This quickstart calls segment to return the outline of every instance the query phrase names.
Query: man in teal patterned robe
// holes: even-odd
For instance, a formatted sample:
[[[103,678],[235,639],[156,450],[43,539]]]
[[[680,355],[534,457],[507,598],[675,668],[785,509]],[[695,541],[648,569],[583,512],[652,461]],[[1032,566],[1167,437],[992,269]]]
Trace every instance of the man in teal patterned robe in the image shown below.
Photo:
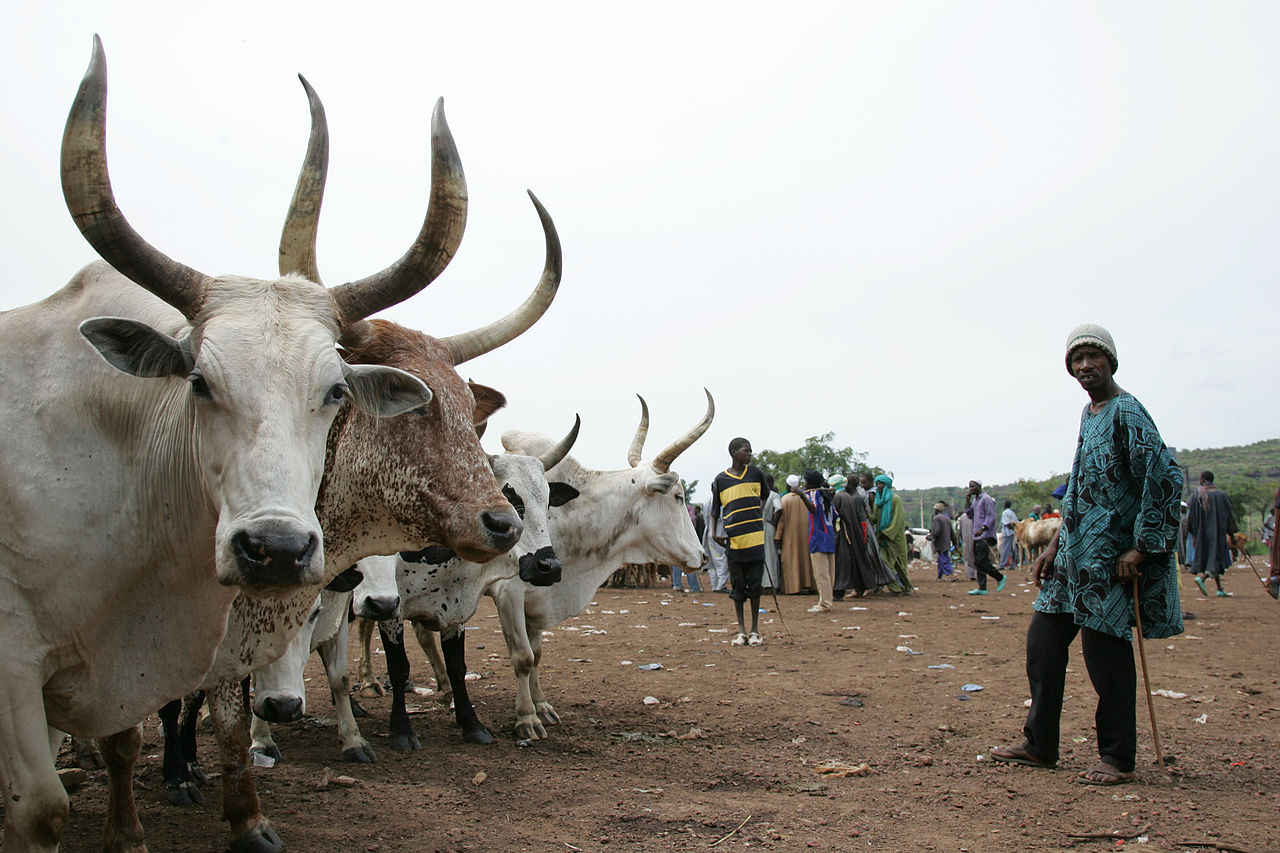
[[[1099,699],[1095,717],[1100,762],[1077,776],[1078,781],[1103,786],[1135,779],[1136,741],[1136,674],[1131,643],[1135,623],[1133,590],[1136,577],[1144,637],[1162,638],[1182,633],[1182,613],[1178,594],[1175,556],[1180,517],[1182,474],[1145,407],[1113,381],[1118,364],[1113,339],[1104,328],[1090,324],[1075,329],[1067,339],[1067,368],[1091,399],[1082,414],[1078,442],[1068,486],[1061,507],[1063,521],[1058,538],[1035,563],[1034,572],[1039,591],[1027,637],[1027,672],[1032,699],[1021,746],[993,749],[995,760],[1045,767],[1057,764],[1059,724],[1070,644],[1080,632],[1086,668]]]

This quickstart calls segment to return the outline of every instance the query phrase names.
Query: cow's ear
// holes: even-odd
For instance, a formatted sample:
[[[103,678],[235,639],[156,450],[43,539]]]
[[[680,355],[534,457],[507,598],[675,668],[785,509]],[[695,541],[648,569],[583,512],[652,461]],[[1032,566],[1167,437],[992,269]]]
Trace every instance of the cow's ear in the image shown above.
[[[80,324],[79,331],[107,362],[120,371],[142,378],[150,378],[172,376],[185,377],[191,372],[193,361],[185,339],[180,341],[162,333],[143,323],[125,318],[99,317],[86,320]]]
[[[473,381],[468,381],[469,386],[475,398],[476,405],[473,417],[473,424],[477,426],[486,422],[491,415],[506,405],[506,398],[502,393],[490,387],[482,385]]]
[[[551,482],[549,485],[550,494],[549,501],[549,506],[554,507],[562,506],[575,499],[580,496],[580,492],[569,484],[561,482]]]
[[[344,378],[350,390],[353,402],[360,409],[378,417],[392,417],[427,405],[434,398],[431,389],[420,379],[412,374],[396,368],[378,365],[353,365],[343,362]]]
[[[353,565],[335,577],[324,589],[334,592],[342,593],[349,592],[355,589],[363,579],[363,575],[355,565]]]
[[[657,494],[668,494],[673,487],[678,483],[678,475],[672,471],[655,477],[646,487],[649,492]]]

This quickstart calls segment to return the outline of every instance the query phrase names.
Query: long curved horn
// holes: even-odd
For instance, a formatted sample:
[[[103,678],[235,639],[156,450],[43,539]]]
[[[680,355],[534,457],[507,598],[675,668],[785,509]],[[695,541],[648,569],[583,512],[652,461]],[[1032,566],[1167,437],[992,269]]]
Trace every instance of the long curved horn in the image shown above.
[[[453,258],[463,235],[467,209],[467,193],[465,179],[457,150],[444,116],[443,99],[438,99],[432,117],[432,175],[430,201],[426,218],[417,238],[408,251],[390,267],[371,276],[333,288],[330,293],[338,313],[340,325],[344,327],[404,300],[421,290],[439,275]]]
[[[581,424],[580,416],[576,415],[574,425],[570,432],[554,447],[539,457],[545,471],[549,470],[565,458],[576,441]]]
[[[647,434],[649,417],[647,404],[643,397],[637,394],[642,408],[640,421],[627,454],[627,461],[631,467],[636,467],[641,460],[643,448]]]
[[[655,458],[652,464],[657,473],[667,473],[672,462],[695,441],[705,433],[712,422],[715,410],[713,397],[708,390],[704,388],[707,398],[708,404],[706,412],[703,418],[694,428],[663,451]]]
[[[69,113],[62,142],[60,171],[65,202],[80,232],[104,260],[128,278],[179,310],[190,320],[197,315],[203,302],[210,277],[171,259],[147,243],[129,224],[116,204],[108,173],[105,147],[106,81],[106,60],[100,37],[95,33],[91,60]]]
[[[503,318],[486,326],[441,340],[453,355],[456,366],[502,346],[527,330],[545,313],[556,295],[562,274],[562,259],[561,246],[554,224],[546,210],[534,194],[530,190],[529,195],[538,213],[544,232],[546,246],[544,268],[540,279],[532,294],[515,310]]]
[[[319,215],[324,193],[328,166],[329,143],[326,115],[323,105],[309,82],[300,73],[299,78],[308,97],[311,120],[311,130],[306,153],[287,215],[279,246],[279,274],[300,273],[315,283],[321,283],[316,258],[316,239]]]

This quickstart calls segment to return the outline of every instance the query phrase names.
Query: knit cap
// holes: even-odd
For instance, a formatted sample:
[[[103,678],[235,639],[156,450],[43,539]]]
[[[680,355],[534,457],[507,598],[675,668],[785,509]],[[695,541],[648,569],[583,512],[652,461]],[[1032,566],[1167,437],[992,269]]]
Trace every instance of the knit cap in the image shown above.
[[[1101,325],[1086,323],[1075,328],[1067,337],[1065,361],[1069,374],[1071,370],[1070,365],[1072,351],[1081,346],[1090,345],[1099,348],[1107,355],[1110,362],[1113,375],[1118,369],[1118,359],[1114,342],[1110,333]]]
[[[793,474],[786,477],[786,485],[789,487],[794,487],[798,486],[800,482],[800,476]]]

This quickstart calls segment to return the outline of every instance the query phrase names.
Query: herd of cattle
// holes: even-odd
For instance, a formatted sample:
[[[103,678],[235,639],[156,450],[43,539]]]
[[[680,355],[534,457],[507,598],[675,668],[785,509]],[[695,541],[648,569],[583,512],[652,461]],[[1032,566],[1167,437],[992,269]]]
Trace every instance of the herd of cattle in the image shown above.
[[[260,809],[250,774],[249,747],[279,755],[267,725],[303,713],[301,668],[312,650],[321,651],[338,713],[342,751],[349,760],[374,761],[348,704],[346,629],[348,608],[377,622],[387,652],[393,691],[392,748],[418,747],[405,710],[404,619],[428,647],[439,631],[444,657],[433,656],[441,684],[450,683],[465,739],[493,739],[465,698],[463,626],[485,593],[495,599],[517,682],[516,735],[534,739],[559,720],[537,680],[543,630],[582,611],[602,581],[620,564],[654,561],[696,569],[704,561],[672,462],[711,426],[714,402],[691,430],[645,461],[646,405],[622,471],[587,470],[568,455],[580,425],[561,440],[517,430],[501,436],[506,453],[489,457],[479,443],[484,423],[506,401],[497,390],[460,379],[456,366],[512,341],[548,310],[560,283],[561,249],[551,217],[534,197],[546,240],[545,268],[530,298],[503,319],[465,334],[437,339],[369,316],[414,295],[442,272],[460,245],[466,214],[466,181],[439,101],[432,119],[432,189],[426,217],[413,246],[388,270],[328,289],[316,269],[315,237],[327,166],[327,128],[320,100],[303,79],[313,118],[310,142],[280,244],[280,279],[207,276],[164,255],[133,230],[115,203],[105,153],[106,65],[96,36],[92,58],[67,120],[60,162],[64,197],[77,226],[101,258],[44,301],[0,314],[5,381],[0,384],[0,426],[7,444],[0,472],[0,762],[6,851],[55,851],[69,819],[69,801],[54,764],[65,735],[97,740],[111,787],[103,848],[116,852],[146,850],[132,797],[132,771],[141,746],[139,722],[161,707],[166,737],[164,771],[173,803],[200,798],[190,727],[199,695],[207,702],[223,769],[223,804],[234,850],[275,851],[283,844]],[[246,712],[242,682],[252,677],[252,716]]]

